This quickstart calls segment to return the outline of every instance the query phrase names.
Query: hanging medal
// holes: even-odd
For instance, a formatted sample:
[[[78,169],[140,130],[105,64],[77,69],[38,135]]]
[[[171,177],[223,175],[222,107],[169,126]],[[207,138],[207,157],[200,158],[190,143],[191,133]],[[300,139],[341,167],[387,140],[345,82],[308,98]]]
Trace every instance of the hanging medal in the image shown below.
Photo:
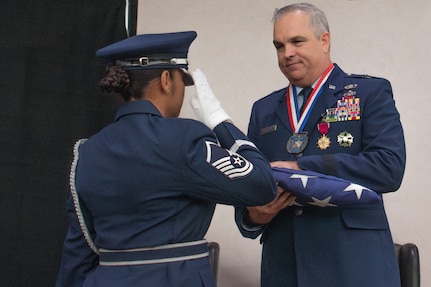
[[[319,79],[316,84],[307,101],[303,103],[304,107],[302,114],[300,112],[297,102],[296,88],[291,84],[289,84],[287,91],[286,97],[287,101],[287,106],[289,121],[292,127],[293,135],[289,139],[286,145],[286,148],[289,153],[296,154],[300,154],[304,151],[308,144],[308,132],[303,131],[306,124],[311,113],[313,107],[323,90],[323,86],[330,74],[334,67],[334,64],[331,65],[324,73]]]
[[[296,130],[293,126],[291,127],[294,131],[293,135],[289,138],[286,147],[287,151],[292,154],[299,154],[305,149],[308,144],[308,133]],[[289,120],[290,118],[291,126],[294,119],[298,120],[300,117],[300,109],[298,105],[297,98],[296,88],[289,84],[287,98],[288,106]],[[295,113],[295,117],[292,116],[293,113]],[[289,96],[293,94],[293,97]],[[304,106],[307,103],[303,103]]]
[[[298,154],[299,154],[305,149],[308,144],[308,135],[307,131],[302,133],[294,133],[289,139],[287,143],[286,148],[289,153]]]
[[[331,123],[326,122],[322,122],[317,125],[318,130],[321,134],[317,142],[317,146],[322,150],[325,150],[330,147],[331,142],[329,137],[327,135],[329,130],[330,124]]]

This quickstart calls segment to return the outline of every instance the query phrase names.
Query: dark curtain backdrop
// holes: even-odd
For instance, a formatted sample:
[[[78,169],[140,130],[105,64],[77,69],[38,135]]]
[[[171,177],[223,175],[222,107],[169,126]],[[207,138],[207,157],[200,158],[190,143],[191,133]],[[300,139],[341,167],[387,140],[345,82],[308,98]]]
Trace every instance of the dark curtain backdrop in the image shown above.
[[[119,0],[26,0],[3,0],[0,7],[0,286],[53,286],[60,262],[62,246],[67,227],[65,201],[68,190],[68,176],[74,142],[79,138],[88,137],[112,121],[120,99],[101,95],[97,85],[104,72],[104,64],[95,58],[95,50],[126,37],[125,24],[125,1]]]

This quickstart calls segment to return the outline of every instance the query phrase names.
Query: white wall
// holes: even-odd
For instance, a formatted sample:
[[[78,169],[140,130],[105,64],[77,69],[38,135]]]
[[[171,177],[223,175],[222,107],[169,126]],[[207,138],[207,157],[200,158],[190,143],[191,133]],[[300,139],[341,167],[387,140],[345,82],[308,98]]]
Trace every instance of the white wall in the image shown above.
[[[407,167],[402,187],[398,192],[385,196],[385,203],[394,239],[398,243],[415,242],[419,247],[421,263],[422,286],[431,286],[431,247],[427,239],[431,235],[430,226],[431,184],[427,177],[431,175],[430,159],[431,137],[431,118],[429,92],[431,88],[429,54],[431,50],[431,3],[427,0],[352,0],[309,0],[327,14],[332,34],[332,58],[345,72],[360,73],[384,77],[392,82],[396,102],[402,118],[407,146]],[[198,35],[189,52],[190,69],[201,68],[207,76],[213,90],[237,125],[246,132],[251,107],[253,102],[274,90],[284,87],[288,83],[277,67],[275,51],[272,45],[272,20],[273,10],[293,2],[277,0],[219,0],[215,1],[191,0],[139,0],[138,33],[151,33],[196,30]],[[219,287],[259,287],[260,246],[258,241],[241,238],[234,223],[232,207],[218,206],[206,239],[220,242],[221,248]],[[194,117],[186,99],[181,117]],[[193,88],[187,88],[187,94],[193,93]]]

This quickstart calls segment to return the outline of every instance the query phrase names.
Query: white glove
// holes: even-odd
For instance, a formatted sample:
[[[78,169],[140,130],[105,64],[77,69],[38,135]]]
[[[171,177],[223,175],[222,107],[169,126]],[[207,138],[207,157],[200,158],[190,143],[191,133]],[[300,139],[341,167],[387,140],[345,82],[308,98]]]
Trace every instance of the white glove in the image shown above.
[[[219,124],[225,121],[229,121],[232,122],[232,119],[226,113],[222,108],[220,103],[213,93],[209,85],[205,76],[201,70],[197,69],[192,73],[197,94],[191,97],[191,105],[196,115],[197,119],[206,125],[212,130]]]

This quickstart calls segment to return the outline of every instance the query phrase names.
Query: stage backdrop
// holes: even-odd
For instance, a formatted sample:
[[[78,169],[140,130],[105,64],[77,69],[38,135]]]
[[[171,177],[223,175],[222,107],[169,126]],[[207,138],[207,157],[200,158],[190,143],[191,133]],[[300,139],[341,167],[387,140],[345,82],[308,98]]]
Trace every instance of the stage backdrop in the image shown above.
[[[0,286],[53,286],[59,266],[62,246],[67,226],[65,214],[65,202],[68,185],[68,174],[74,142],[79,138],[91,135],[113,119],[118,100],[100,96],[97,85],[104,71],[104,65],[95,58],[95,51],[99,48],[126,37],[125,22],[125,1],[111,0],[74,1],[70,0],[56,1],[52,0],[2,1],[0,8],[0,281]]]

